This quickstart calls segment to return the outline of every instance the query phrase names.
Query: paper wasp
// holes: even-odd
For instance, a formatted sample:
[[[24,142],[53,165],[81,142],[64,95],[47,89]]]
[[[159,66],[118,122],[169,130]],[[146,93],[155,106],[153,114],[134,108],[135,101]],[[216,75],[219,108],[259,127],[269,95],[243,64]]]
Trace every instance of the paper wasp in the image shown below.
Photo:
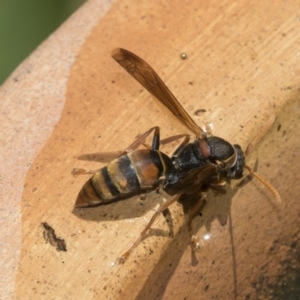
[[[124,49],[118,48],[113,51],[112,56],[123,68],[164,105],[187,129],[195,134],[196,139],[190,143],[190,135],[183,134],[167,138],[161,141],[159,127],[153,127],[142,135],[128,147],[122,155],[103,168],[94,172],[93,176],[85,183],[78,196],[75,207],[86,207],[98,205],[120,200],[126,197],[145,191],[152,190],[160,184],[167,193],[171,196],[165,203],[160,206],[139,237],[127,252],[121,257],[120,261],[124,261],[143,238],[158,215],[184,194],[198,194],[203,198],[209,187],[225,186],[226,180],[235,179],[241,179],[245,168],[271,190],[280,202],[280,197],[276,189],[253,171],[250,167],[246,166],[245,157],[261,133],[250,144],[244,153],[239,145],[233,145],[219,137],[213,136],[208,137],[205,131],[198,126],[177,100],[153,69],[143,60],[136,55]],[[170,158],[159,150],[160,144],[173,141],[179,139],[183,140]],[[151,149],[137,149],[153,131],[154,132]],[[74,174],[86,174],[91,172],[80,169],[75,169]],[[188,225],[191,232],[191,219]]]

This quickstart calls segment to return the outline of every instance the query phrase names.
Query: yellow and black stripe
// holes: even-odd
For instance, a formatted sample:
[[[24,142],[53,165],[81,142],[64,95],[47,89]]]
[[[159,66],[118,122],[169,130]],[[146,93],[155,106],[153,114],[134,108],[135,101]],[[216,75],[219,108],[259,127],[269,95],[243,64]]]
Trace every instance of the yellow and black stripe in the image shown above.
[[[120,157],[112,161],[105,167],[96,172],[89,181],[86,182],[79,194],[75,205],[76,207],[91,206],[109,202],[130,194],[138,193],[142,190],[146,190],[155,187],[161,177],[168,174],[173,166],[170,158],[162,152],[152,150],[144,149],[134,151]]]

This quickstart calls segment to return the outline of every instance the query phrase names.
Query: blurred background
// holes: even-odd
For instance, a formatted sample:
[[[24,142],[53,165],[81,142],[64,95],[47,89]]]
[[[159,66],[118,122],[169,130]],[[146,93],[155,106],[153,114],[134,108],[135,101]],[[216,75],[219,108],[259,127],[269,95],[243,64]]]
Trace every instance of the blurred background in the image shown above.
[[[37,0],[0,0],[0,86],[19,64],[44,40],[54,31],[75,11],[86,1],[84,0],[49,0],[45,1]]]

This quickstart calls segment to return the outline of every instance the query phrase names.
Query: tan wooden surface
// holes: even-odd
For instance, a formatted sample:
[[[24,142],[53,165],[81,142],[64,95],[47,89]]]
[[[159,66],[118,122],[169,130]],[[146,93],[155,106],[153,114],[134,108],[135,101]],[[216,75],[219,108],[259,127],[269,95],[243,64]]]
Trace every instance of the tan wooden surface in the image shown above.
[[[300,11],[298,1],[153,1],[125,1],[106,3],[91,1],[84,6],[44,43],[18,68],[1,88],[1,162],[0,166],[1,202],[0,218],[1,230],[1,299],[265,299],[289,280],[288,266],[298,269],[296,254],[299,250],[299,174],[299,129]],[[258,157],[259,173],[279,189],[283,202],[279,207],[270,192],[257,181],[253,180],[242,186],[234,182],[225,195],[210,195],[201,217],[196,218],[194,227],[199,238],[210,232],[210,241],[203,241],[203,249],[192,258],[183,210],[179,204],[174,204],[171,209],[174,237],[169,236],[170,229],[162,215],[147,237],[124,265],[117,265],[116,260],[135,240],[162,199],[162,195],[150,193],[142,206],[139,197],[98,208],[73,211],[73,206],[78,192],[88,177],[71,177],[72,167],[97,168],[103,166],[103,162],[77,159],[82,154],[110,152],[125,149],[135,137],[155,125],[161,126],[163,138],[183,131],[157,104],[152,97],[127,74],[110,56],[111,50],[117,47],[124,47],[136,53],[153,66],[182,104],[198,123],[211,122],[214,126],[214,134],[245,147],[271,115],[278,115],[276,123],[248,159],[252,167]],[[66,240],[67,252],[57,252],[43,237],[42,222],[46,222],[54,228],[57,236]],[[197,109],[207,109],[201,117],[193,115]],[[181,53],[187,53],[187,60],[180,59]]]

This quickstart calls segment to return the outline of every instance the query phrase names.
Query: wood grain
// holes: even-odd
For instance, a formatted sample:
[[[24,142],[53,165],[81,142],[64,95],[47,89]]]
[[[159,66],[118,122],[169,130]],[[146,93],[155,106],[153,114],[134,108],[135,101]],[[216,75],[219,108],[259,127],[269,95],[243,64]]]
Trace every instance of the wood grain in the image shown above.
[[[293,251],[299,248],[299,229],[295,227],[299,214],[299,205],[296,196],[300,188],[293,183],[299,178],[296,159],[299,147],[295,138],[299,116],[299,24],[298,3],[294,1],[285,2],[219,1],[201,2],[197,1],[137,2],[127,0],[114,2],[108,12],[102,16],[76,54],[76,60],[68,73],[57,77],[57,81],[68,79],[63,110],[55,109],[60,119],[41,150],[37,151],[25,179],[23,195],[20,203],[22,222],[20,256],[12,299],[246,299],[271,296],[270,285],[275,290],[280,277],[285,271],[284,262],[290,261],[294,268],[300,267],[291,259]],[[143,203],[139,197],[97,208],[73,211],[73,206],[80,189],[88,177],[71,177],[73,166],[94,169],[104,164],[91,160],[78,160],[79,155],[123,150],[139,135],[155,125],[162,127],[162,138],[182,132],[182,127],[160,108],[149,94],[134,81],[110,56],[111,50],[117,47],[129,49],[147,61],[157,72],[197,123],[213,122],[214,134],[245,147],[272,114],[278,115],[277,122],[251,155],[248,163],[253,166],[259,158],[259,173],[278,188],[283,200],[281,207],[276,205],[270,193],[255,180],[243,185],[234,182],[224,195],[211,194],[201,216],[195,219],[195,229],[203,244],[202,251],[192,258],[182,206],[175,204],[171,207],[171,219],[169,223],[161,216],[147,237],[124,265],[115,265],[116,259],[131,245],[152,215],[156,205],[162,202],[162,195],[151,193]],[[42,222],[46,222],[54,229],[57,236],[66,242],[67,252],[58,252],[43,239]],[[33,94],[35,101],[28,112],[39,111],[43,117],[40,122],[44,124],[47,120],[38,104],[44,100]],[[23,76],[34,84],[36,79],[29,73]],[[27,86],[21,87],[19,92],[33,93]],[[194,114],[199,108],[207,111],[199,117]],[[17,172],[16,162],[11,164],[10,172]],[[92,1],[88,8],[91,12],[98,3]],[[5,226],[12,227],[13,223],[6,219]],[[187,59],[181,60],[181,53],[187,53]],[[170,223],[175,235],[170,238]],[[211,238],[208,242],[204,237],[208,232]],[[13,89],[7,82],[3,88]],[[22,179],[18,177],[18,184],[23,185]],[[72,24],[72,19],[62,27]],[[43,69],[42,63],[35,68]]]

